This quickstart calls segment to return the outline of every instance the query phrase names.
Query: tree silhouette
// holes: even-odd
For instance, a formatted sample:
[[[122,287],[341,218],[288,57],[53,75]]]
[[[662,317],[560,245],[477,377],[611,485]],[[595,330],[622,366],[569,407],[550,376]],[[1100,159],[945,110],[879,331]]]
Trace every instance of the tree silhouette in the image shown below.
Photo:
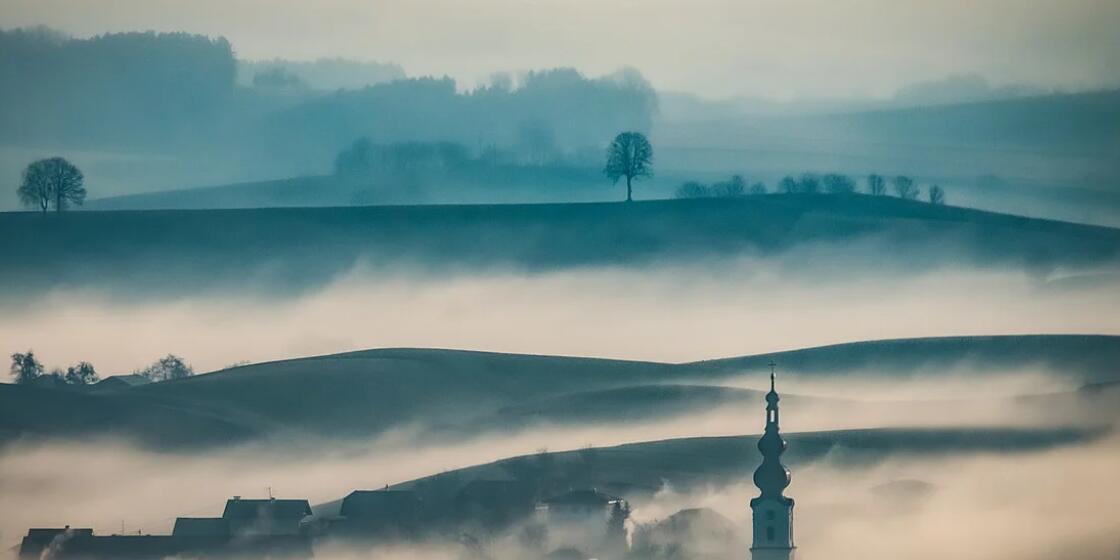
[[[822,180],[828,192],[834,194],[846,194],[855,192],[855,184],[848,176],[834,173],[825,175]]]
[[[799,182],[791,176],[785,176],[779,183],[779,190],[787,194],[792,194],[799,191]]]
[[[704,198],[712,196],[711,189],[703,184],[695,181],[688,181],[679,186],[675,192],[675,197],[679,199],[700,198]]]
[[[945,201],[945,194],[943,189],[938,185],[934,185],[929,188],[928,192],[929,202],[935,205],[943,205]]]
[[[67,369],[64,375],[64,379],[67,384],[76,385],[90,385],[98,382],[99,378],[92,364],[88,362],[83,361]]]
[[[749,190],[749,194],[754,195],[762,195],[767,194],[767,189],[764,183],[760,182],[756,182],[751,186]]]
[[[10,372],[17,384],[30,384],[44,373],[44,367],[35,357],[32,351],[29,350],[25,353],[12,353],[11,358]]]
[[[627,188],[627,202],[632,201],[632,180],[636,178],[652,176],[652,148],[647,138],[639,132],[624,132],[617,135],[608,148],[606,165],[604,172],[615,184],[625,176]]]
[[[52,204],[58,213],[71,205],[82,205],[86,196],[83,175],[79,169],[64,158],[54,157],[36,161],[28,165],[23,174],[23,179],[18,191],[20,202],[26,206],[36,207],[45,213]]]
[[[155,382],[184,378],[194,375],[194,369],[181,358],[172,354],[168,354],[142,370],[135,371],[134,373],[146,377]]]
[[[881,196],[885,194],[886,190],[885,179],[881,176],[877,174],[871,174],[867,176],[868,190],[868,194],[875,196]]]
[[[891,181],[894,187],[896,192],[900,198],[908,200],[913,200],[917,198],[919,194],[919,189],[914,185],[914,181],[910,178],[905,176],[897,176]]]
[[[807,173],[802,175],[798,185],[799,192],[809,194],[815,194],[819,192],[820,188],[820,181],[816,175],[809,173]]]

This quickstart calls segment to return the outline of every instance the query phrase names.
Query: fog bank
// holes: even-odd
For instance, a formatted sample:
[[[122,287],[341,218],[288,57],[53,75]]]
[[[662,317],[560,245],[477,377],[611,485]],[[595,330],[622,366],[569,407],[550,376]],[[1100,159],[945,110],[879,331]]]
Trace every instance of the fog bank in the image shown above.
[[[1120,317],[1107,311],[1120,306],[1120,295],[1108,279],[1048,281],[1020,271],[941,269],[920,272],[859,270],[870,262],[843,272],[825,273],[825,266],[813,266],[814,252],[799,252],[796,257],[808,261],[803,270],[787,269],[761,259],[689,266],[655,266],[643,269],[593,268],[534,274],[495,271],[437,277],[406,273],[387,274],[360,266],[323,289],[290,299],[209,294],[140,304],[92,293],[62,291],[0,314],[0,351],[6,354],[33,348],[49,367],[91,360],[103,375],[130,372],[169,352],[185,357],[201,372],[245,361],[255,362],[378,347],[440,347],[509,352],[610,357],[664,361],[686,361],[862,340],[926,336],[1049,333],[1120,333]]]

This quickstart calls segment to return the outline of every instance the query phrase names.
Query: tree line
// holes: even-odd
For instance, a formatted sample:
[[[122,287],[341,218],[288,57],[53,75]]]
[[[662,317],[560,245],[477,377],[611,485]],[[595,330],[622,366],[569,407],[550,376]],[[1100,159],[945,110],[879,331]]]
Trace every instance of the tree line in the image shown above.
[[[87,361],[82,361],[64,370],[56,367],[48,371],[31,349],[26,352],[11,354],[10,374],[16,384],[26,385],[46,383],[52,386],[82,386],[95,384],[101,380],[93,364]],[[139,375],[154,382],[185,378],[194,375],[194,369],[183,359],[173,354],[169,354],[143,368],[133,371],[133,375]]]
[[[822,175],[807,173],[796,178],[787,175],[778,182],[775,192],[786,194],[865,194],[873,196],[888,196],[888,181],[886,177],[876,174],[871,174],[866,177],[864,190],[860,190],[856,181],[847,175],[833,173]],[[689,181],[680,185],[675,192],[675,198],[730,197],[767,194],[769,190],[763,182],[756,182],[747,187],[747,181],[740,175],[733,175],[730,180],[707,185],[696,181]],[[890,179],[889,184],[895,195],[906,200],[918,200],[923,192],[912,178],[901,174]],[[939,185],[935,184],[928,187],[925,194],[928,202],[937,205],[945,204],[945,190]]]

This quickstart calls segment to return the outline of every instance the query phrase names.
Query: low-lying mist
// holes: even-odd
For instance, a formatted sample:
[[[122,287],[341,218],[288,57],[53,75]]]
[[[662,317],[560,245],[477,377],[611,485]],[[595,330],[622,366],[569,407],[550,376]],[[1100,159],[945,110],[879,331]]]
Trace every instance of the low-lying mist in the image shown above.
[[[255,295],[250,291],[181,296],[138,303],[92,291],[64,290],[8,307],[0,317],[0,350],[7,354],[32,348],[48,367],[86,360],[94,363],[102,375],[131,372],[170,352],[184,357],[202,372],[241,362],[256,362],[377,347],[437,347],[527,353],[592,356],[665,361],[685,361],[870,339],[934,336],[1046,333],[1120,333],[1120,317],[1111,312],[1120,302],[1111,273],[1095,277],[1075,271],[1069,276],[1043,277],[1016,269],[947,267],[918,270],[880,267],[869,257],[837,270],[821,264],[835,259],[804,249],[779,259],[746,259],[629,268],[593,267],[530,274],[494,269],[471,273],[386,272],[360,265],[322,289],[286,299]]]
[[[997,453],[920,459],[891,459],[877,464],[854,467],[828,458],[795,471],[786,494],[796,499],[794,533],[799,556],[835,559],[1019,559],[1048,558],[1111,559],[1120,551],[1120,488],[1114,482],[1114,474],[1120,467],[1120,441],[1113,437],[1096,443],[1008,457]],[[759,493],[748,478],[737,484],[682,495],[668,486],[650,502],[635,506],[633,519],[640,523],[663,518],[683,508],[707,507],[725,516],[743,531],[744,542],[749,542],[750,511],[746,504]]]
[[[0,521],[0,546],[11,546],[32,526],[91,526],[100,533],[125,532],[165,533],[176,516],[218,515],[225,500],[232,495],[298,497],[321,503],[339,499],[355,489],[379,488],[446,471],[520,455],[677,438],[750,434],[761,430],[764,404],[758,401],[622,421],[529,423],[451,438],[439,436],[424,425],[404,426],[376,438],[338,440],[315,436],[288,434],[258,443],[217,449],[173,452],[138,448],[108,436],[80,442],[23,440],[0,448],[0,499],[8,508]],[[982,516],[989,508],[1033,520],[1032,499],[1052,502],[1050,484],[1063,483],[1077,468],[1087,471],[1082,482],[1095,488],[1108,483],[1097,481],[1117,459],[1117,441],[1109,438],[1107,445],[1040,456],[1029,462],[995,455],[982,460],[925,454],[923,461],[893,462],[854,470],[842,459],[796,470],[791,494],[800,500],[798,515],[802,547],[824,549],[847,541],[874,556],[889,549],[886,543],[864,542],[860,534],[901,505],[879,510],[866,495],[869,487],[896,479],[920,479],[937,487],[931,506],[904,508],[900,514],[921,516],[923,535],[953,531],[948,504],[956,502],[965,516]],[[844,381],[853,394],[864,390],[862,400],[803,396],[783,390],[783,426],[788,433],[869,428],[967,428],[1000,426],[1025,429],[1077,426],[1095,429],[1116,426],[1116,392],[1097,398],[1071,393],[1008,400],[995,388],[981,389],[964,401],[972,378],[964,370],[943,375],[941,395],[958,395],[957,400],[879,400],[910,395],[911,388],[891,394],[878,376],[847,376]],[[713,507],[741,525],[751,490],[746,482],[731,489],[712,488],[710,494],[680,495],[668,487],[651,502],[636,504],[635,520],[643,521],[666,516],[683,507]],[[962,495],[1005,464],[1025,469],[1014,477],[1022,491],[1009,489],[1005,478],[990,490],[1011,501],[986,503],[994,498],[960,499]],[[824,395],[835,381],[792,377],[789,384],[810,395]],[[1067,381],[1034,369],[1021,375],[1046,387],[1062,387]],[[1054,466],[1049,476],[1029,477],[1065,456],[1076,457],[1068,469]],[[1119,497],[1107,489],[1092,499],[1113,503]],[[1007,381],[1012,390],[1021,382],[1009,372],[994,377]],[[731,379],[743,385],[758,385],[757,376]],[[1084,528],[1087,533],[1108,520],[1100,518]],[[827,522],[830,514],[844,518],[842,525]],[[915,451],[887,449],[886,457]],[[1069,537],[1076,527],[1063,525]]]

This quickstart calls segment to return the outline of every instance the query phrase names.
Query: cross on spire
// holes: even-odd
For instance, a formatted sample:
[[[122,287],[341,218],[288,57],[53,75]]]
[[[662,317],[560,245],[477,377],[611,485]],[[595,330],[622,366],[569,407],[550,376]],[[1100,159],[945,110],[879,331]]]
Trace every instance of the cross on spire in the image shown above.
[[[769,363],[770,371],[771,391],[775,391],[775,372],[776,364],[772,359]]]

